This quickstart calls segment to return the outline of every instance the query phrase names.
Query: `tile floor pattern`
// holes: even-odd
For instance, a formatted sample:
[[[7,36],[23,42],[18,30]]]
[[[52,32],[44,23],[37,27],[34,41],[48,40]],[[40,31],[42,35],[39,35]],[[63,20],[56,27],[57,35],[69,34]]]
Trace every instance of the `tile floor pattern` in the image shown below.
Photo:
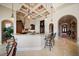
[[[78,50],[79,48],[78,48],[76,43],[72,41],[65,38],[60,38],[62,39],[58,38],[60,39],[55,40],[55,44],[53,48],[52,47],[52,51],[48,51],[50,50],[48,48],[44,48],[40,50],[33,50],[29,51],[31,50],[25,51],[17,51],[16,55],[19,56],[78,56],[79,54],[78,55]],[[5,45],[2,49],[0,45],[0,54],[1,56],[5,56],[6,54],[6,53],[2,51],[5,51],[4,47],[5,49]]]
[[[6,48],[5,43],[4,45],[0,45],[0,56],[6,56]]]
[[[33,51],[35,50],[31,51],[19,51],[17,52],[17,56],[78,56],[78,50],[77,45],[74,41],[73,43],[72,41],[65,38],[60,38],[62,39],[58,38],[60,39],[56,40],[55,45],[52,49],[52,51],[48,51],[50,50],[46,48],[41,49],[43,50],[39,50],[35,51],[37,50]]]

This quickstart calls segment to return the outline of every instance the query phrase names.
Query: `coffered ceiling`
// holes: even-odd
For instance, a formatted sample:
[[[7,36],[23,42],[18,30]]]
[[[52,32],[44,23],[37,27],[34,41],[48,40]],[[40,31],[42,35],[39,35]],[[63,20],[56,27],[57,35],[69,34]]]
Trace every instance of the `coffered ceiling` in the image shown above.
[[[25,3],[21,6],[21,8],[17,11],[18,16],[21,16],[21,17],[27,17],[28,18],[28,14],[30,16],[30,19],[37,19],[37,18],[42,18],[42,17],[45,17],[51,14],[51,11],[53,11],[53,8],[50,11],[47,9],[48,6],[47,6],[47,4],[41,4],[41,3]],[[50,4],[50,6],[49,6],[51,8],[51,6],[53,7],[53,5]],[[21,14],[18,13],[21,13]],[[52,12],[52,13],[54,13]],[[21,14],[23,14],[21,15]]]

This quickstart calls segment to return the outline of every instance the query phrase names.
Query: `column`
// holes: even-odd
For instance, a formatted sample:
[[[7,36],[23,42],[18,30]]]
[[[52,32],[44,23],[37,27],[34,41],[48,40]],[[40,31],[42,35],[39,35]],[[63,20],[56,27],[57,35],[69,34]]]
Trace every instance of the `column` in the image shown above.
[[[79,22],[77,18],[77,44],[79,48]]]
[[[1,28],[1,17],[0,19],[0,45],[2,44],[2,40],[1,37],[2,39],[1,31],[2,33]]]
[[[16,16],[16,12],[14,12],[14,19],[13,23],[14,29],[14,35],[16,35],[16,19],[17,21]]]

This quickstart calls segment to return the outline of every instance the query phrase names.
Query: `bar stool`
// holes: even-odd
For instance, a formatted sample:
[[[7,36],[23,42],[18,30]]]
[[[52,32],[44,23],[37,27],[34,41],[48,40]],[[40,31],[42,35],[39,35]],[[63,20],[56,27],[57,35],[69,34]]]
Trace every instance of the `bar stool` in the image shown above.
[[[49,47],[49,48],[51,52],[51,47],[52,49],[55,43],[54,39],[56,35],[56,33],[52,34],[54,35],[50,34],[47,36],[45,36],[45,44],[44,48]]]

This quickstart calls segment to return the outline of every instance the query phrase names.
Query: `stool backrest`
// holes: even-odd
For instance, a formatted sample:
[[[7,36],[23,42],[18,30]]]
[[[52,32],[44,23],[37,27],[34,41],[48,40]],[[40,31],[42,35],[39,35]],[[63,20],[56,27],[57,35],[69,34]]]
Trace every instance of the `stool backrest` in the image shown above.
[[[49,40],[50,39],[51,40],[55,38],[56,34],[57,33],[50,33],[52,34],[47,34],[49,35],[45,36],[45,40]]]
[[[53,35],[53,38],[55,38],[56,34],[55,32]]]

